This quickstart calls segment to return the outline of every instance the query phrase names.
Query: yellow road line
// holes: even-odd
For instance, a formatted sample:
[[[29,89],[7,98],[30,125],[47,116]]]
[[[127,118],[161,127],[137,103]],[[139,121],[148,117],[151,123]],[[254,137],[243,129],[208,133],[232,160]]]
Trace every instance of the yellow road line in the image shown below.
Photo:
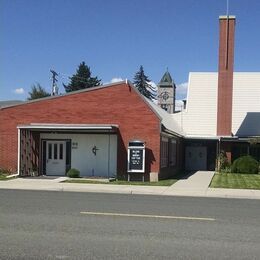
[[[137,214],[129,214],[119,213],[101,212],[85,212],[83,211],[79,213],[81,214],[88,215],[111,216],[126,217],[149,218],[166,219],[178,219],[189,220],[208,221],[215,221],[215,219],[213,218],[193,217],[179,216],[171,216],[155,215]]]

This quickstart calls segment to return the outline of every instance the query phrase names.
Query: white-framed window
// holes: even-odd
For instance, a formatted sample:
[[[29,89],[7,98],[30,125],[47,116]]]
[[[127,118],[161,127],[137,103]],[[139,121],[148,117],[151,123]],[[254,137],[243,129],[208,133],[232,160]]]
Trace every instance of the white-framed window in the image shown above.
[[[161,140],[161,168],[169,166],[168,165],[168,138],[162,137]]]
[[[176,166],[177,156],[177,143],[175,139],[171,139],[170,141],[169,148],[169,165],[172,166]]]

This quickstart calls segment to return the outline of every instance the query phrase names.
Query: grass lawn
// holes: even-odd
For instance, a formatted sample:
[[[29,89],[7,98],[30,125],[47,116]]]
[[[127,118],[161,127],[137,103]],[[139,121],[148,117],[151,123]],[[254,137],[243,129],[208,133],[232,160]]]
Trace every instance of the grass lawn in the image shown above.
[[[8,180],[8,177],[7,179],[5,174],[1,174],[0,172],[0,181],[7,180]]]
[[[161,180],[157,182],[150,182],[132,181],[130,182],[126,181],[118,180],[107,182],[100,181],[96,180],[88,180],[80,178],[78,179],[69,179],[63,182],[68,183],[76,183],[98,184],[102,184],[125,185],[136,185],[155,186],[170,186],[175,183],[178,179],[173,179]]]
[[[243,189],[260,189],[260,174],[235,174],[227,173],[229,174],[223,173],[216,173],[213,178],[210,185],[211,188],[224,188]]]

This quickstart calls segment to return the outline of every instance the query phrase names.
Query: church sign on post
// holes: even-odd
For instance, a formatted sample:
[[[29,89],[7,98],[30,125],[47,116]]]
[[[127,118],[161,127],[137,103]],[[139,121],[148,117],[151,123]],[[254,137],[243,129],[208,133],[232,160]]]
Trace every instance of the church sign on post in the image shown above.
[[[128,147],[128,168],[127,166],[128,172],[128,180],[130,180],[130,173],[143,173],[144,175],[145,169],[145,146],[144,142],[137,140],[133,140],[135,141],[130,141]]]

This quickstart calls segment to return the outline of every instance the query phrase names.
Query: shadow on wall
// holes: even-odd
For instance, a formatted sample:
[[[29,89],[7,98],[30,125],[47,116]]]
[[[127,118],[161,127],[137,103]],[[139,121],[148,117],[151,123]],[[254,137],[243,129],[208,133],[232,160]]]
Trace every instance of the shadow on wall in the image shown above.
[[[117,134],[118,140],[118,147],[117,164],[117,177],[120,179],[127,179],[127,150],[124,144],[123,139],[119,130],[118,130]]]
[[[145,180],[149,181],[150,179],[150,175],[149,173],[151,172],[151,168],[152,164],[156,161],[152,150],[148,148],[146,148],[145,151],[146,155],[145,156]]]
[[[240,126],[236,134],[238,136],[260,136],[260,112],[248,112],[245,117]]]

